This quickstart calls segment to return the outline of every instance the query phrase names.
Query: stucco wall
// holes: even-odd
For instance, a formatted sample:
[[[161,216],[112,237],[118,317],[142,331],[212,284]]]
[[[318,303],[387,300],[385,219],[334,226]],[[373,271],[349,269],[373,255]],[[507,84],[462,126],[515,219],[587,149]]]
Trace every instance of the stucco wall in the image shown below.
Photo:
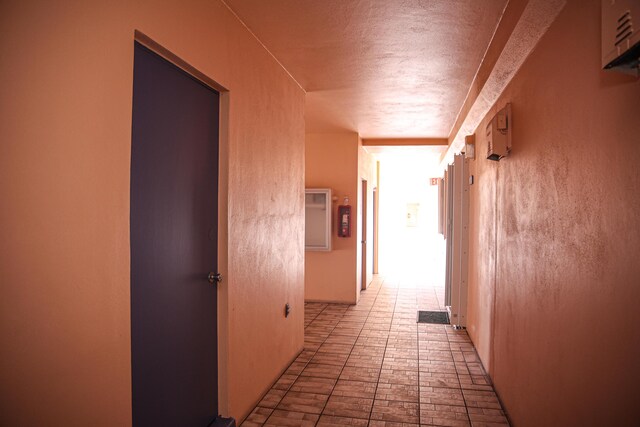
[[[129,282],[129,187],[134,29],[142,32],[230,91],[225,96],[222,140],[221,259],[225,279],[220,289],[221,411],[241,419],[303,346],[304,202],[304,93],[220,2],[212,0],[192,1],[124,2],[3,2],[0,6],[0,83],[0,291],[0,425],[129,425],[131,421]],[[292,304],[293,313],[286,321],[282,313],[285,302]]]
[[[469,331],[515,426],[587,425],[632,425],[638,421],[635,387],[640,379],[637,357],[640,351],[640,334],[635,326],[640,324],[640,265],[635,258],[640,251],[640,168],[640,82],[637,78],[600,71],[600,1],[590,0],[586,2],[570,1],[476,132],[478,159],[471,162],[471,173],[475,175],[475,183],[471,188],[471,249]],[[513,103],[513,150],[511,156],[496,163],[483,159],[487,146],[484,130],[491,116],[508,102]]]
[[[307,188],[332,188],[333,196],[337,198],[332,207],[332,250],[328,252],[306,251],[305,258],[305,299],[312,301],[328,301],[355,304],[359,295],[357,283],[357,249],[358,187],[358,150],[359,138],[357,133],[330,133],[306,134],[305,176]],[[352,228],[350,237],[337,237],[337,206],[343,204],[345,196],[349,197],[349,202],[352,207]]]

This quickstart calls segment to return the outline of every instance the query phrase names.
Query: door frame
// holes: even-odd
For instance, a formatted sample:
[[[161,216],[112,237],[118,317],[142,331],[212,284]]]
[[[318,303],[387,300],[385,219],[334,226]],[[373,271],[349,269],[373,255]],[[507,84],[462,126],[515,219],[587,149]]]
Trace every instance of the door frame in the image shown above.
[[[373,210],[372,214],[373,230],[373,257],[372,274],[378,274],[378,258],[379,254],[378,249],[378,238],[379,216],[379,198],[378,187],[374,187],[372,191],[373,201]]]
[[[219,104],[218,177],[218,240],[217,244],[218,266],[218,271],[225,279],[217,285],[218,354],[218,413],[224,417],[230,417],[228,400],[229,378],[229,331],[228,291],[230,282],[233,278],[228,275],[228,253],[229,249],[228,240],[229,148],[229,117],[230,91],[140,31],[134,30],[134,40],[153,52],[219,93]],[[134,43],[131,47],[131,58],[133,58],[133,51]],[[131,76],[133,86],[133,72]]]
[[[361,282],[360,290],[366,290],[368,285],[367,278],[367,241],[368,225],[367,221],[368,213],[368,181],[365,179],[361,179],[361,190],[362,194],[361,201],[361,228],[360,232],[361,238],[361,264],[360,268]]]

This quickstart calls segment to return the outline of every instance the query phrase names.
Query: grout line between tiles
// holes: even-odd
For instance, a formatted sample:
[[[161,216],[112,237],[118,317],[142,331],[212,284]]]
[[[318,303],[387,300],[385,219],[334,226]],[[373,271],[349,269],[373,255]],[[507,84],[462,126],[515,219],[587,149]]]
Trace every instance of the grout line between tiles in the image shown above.
[[[460,387],[460,392],[470,426],[471,424],[471,419],[469,411],[464,393],[462,387],[462,383],[460,380],[460,374],[459,374],[455,359],[453,356],[453,351],[451,348],[451,342],[449,338],[449,334],[446,330],[446,325],[445,327],[445,331],[447,338],[447,342],[449,345],[449,351],[451,355],[453,361],[453,365],[455,370],[457,379],[458,379],[458,383]],[[468,372],[468,368],[466,366],[466,361],[464,361],[464,356],[461,350],[461,354],[463,355],[463,361]]]
[[[383,353],[382,359],[382,363],[379,370],[378,375],[378,379],[376,382],[375,391],[374,389],[373,399],[368,421],[371,422],[371,419],[376,400],[377,391],[379,385],[381,372],[384,365],[384,361],[386,354],[388,344],[389,340],[389,336],[388,334],[385,345],[385,349]],[[395,297],[394,310],[389,327],[389,332],[391,332],[391,327],[393,323],[393,315],[395,315],[395,308],[397,304],[398,293],[396,289]],[[382,289],[384,282],[384,278],[379,288]],[[376,295],[376,299],[374,300],[374,304],[377,299],[378,295]],[[372,309],[373,311],[373,306]]]
[[[331,389],[314,425],[318,425],[322,416],[326,416],[325,411],[339,381],[347,365],[348,361],[353,354],[356,344],[362,337],[367,323],[382,315],[380,317],[386,319],[391,301],[393,301],[393,309],[391,317],[391,321],[387,328],[378,330],[388,332],[385,339],[384,350],[382,353],[382,362],[379,368],[374,390],[372,402],[367,421],[370,423],[374,408],[378,389],[380,384],[381,374],[388,351],[389,342],[391,333],[394,327],[394,320],[399,322],[397,326],[403,328],[403,315],[407,308],[407,300],[419,307],[419,302],[423,296],[417,288],[415,292],[405,292],[404,293],[400,283],[393,283],[380,279],[376,286],[368,288],[372,293],[362,300],[360,306],[361,310],[351,310],[356,312],[356,316],[353,316],[353,320],[359,323],[360,319],[364,319],[362,326],[354,339],[352,347],[346,357],[345,362],[340,369],[337,377]],[[279,407],[286,394],[290,392],[292,387],[299,379],[309,364],[316,356],[319,352],[319,349],[332,337],[340,323],[345,320],[345,316],[350,312],[349,309],[333,311],[339,306],[335,304],[324,304],[324,307],[316,313],[304,329],[306,338],[307,329],[315,323],[319,318],[324,322],[323,314],[328,315],[331,322],[335,321],[335,323],[325,335],[323,332],[324,338],[319,342],[313,342],[315,349],[303,348],[302,352],[307,351],[308,353],[307,361],[302,364],[302,369],[296,374],[290,374],[296,378],[284,389],[277,390],[284,390],[283,398],[278,401],[274,408],[266,408],[272,411],[262,424],[268,423],[274,412],[280,409]],[[446,342],[448,346],[447,352],[451,358],[453,367],[455,370],[458,386],[452,389],[458,390],[461,394],[465,411],[469,425],[474,425],[471,421],[471,416],[463,388],[460,371],[462,368],[466,369],[466,373],[470,377],[473,385],[473,379],[466,359],[464,356],[467,341],[451,340],[457,337],[454,330],[443,327],[446,337]],[[428,420],[423,419],[421,410],[423,405],[420,395],[421,387],[420,389],[421,377],[425,375],[420,372],[421,365],[423,360],[422,355],[420,335],[421,331],[418,324],[416,328],[417,339],[418,369],[417,368],[418,388],[418,423],[423,423]],[[431,331],[425,329],[425,362],[431,362],[429,355],[428,355],[431,350],[429,344],[429,335]],[[289,369],[290,365],[278,378],[267,393],[272,390],[275,385],[286,373]],[[498,398],[504,418],[509,422],[508,417],[501,402]],[[459,352],[461,356],[461,360],[457,362],[454,356],[455,352]],[[479,359],[475,346],[471,343],[472,348],[476,359]],[[496,396],[495,389],[489,376],[489,385]],[[451,344],[457,344],[459,351],[453,351]],[[377,303],[382,303],[379,309],[375,307]],[[350,416],[347,418],[357,418],[361,420],[366,420],[362,418]],[[309,414],[311,413],[303,410],[298,412]],[[437,293],[433,289],[438,305]],[[441,352],[440,347],[432,350]],[[367,333],[366,337],[376,337]],[[294,359],[292,364],[298,360],[299,356]],[[367,383],[373,384],[373,381],[366,380]],[[335,415],[338,417],[344,417],[347,415]],[[312,314],[316,309],[315,307],[311,309]],[[453,406],[461,407],[462,405],[457,404]],[[410,293],[414,294],[408,298]],[[405,332],[400,330],[398,333]],[[327,325],[319,325],[325,327]],[[257,405],[254,410],[259,407]]]
[[[362,332],[362,328],[356,338],[356,340],[350,351],[348,357],[347,355],[347,359],[341,369],[335,384],[334,384],[325,404],[315,424],[316,425],[318,424],[328,404],[329,400],[333,394],[333,393],[342,373],[344,370],[354,348],[356,343]],[[363,325],[363,328],[370,316],[373,306],[367,311],[367,316]],[[374,303],[378,296],[381,286],[379,286],[374,299]],[[333,334],[333,329],[332,331],[329,335]],[[374,394],[374,400],[375,398],[375,392]],[[373,401],[372,403],[372,408],[373,406]],[[344,318],[344,314],[343,312],[343,316]],[[376,382],[376,386],[377,388],[377,384]],[[369,415],[369,419],[370,421],[370,417]]]

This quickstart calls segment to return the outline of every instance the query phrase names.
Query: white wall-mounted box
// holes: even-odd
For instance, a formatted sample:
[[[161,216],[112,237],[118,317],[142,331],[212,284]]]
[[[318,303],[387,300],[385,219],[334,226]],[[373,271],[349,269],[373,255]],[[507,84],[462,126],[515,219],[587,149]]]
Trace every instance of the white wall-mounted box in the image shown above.
[[[325,188],[309,188],[305,190],[305,249],[312,251],[331,251],[331,230],[332,196],[331,189]]]
[[[497,161],[505,157],[510,153],[511,149],[512,118],[511,111],[511,104],[509,103],[506,107],[499,111],[492,119],[486,128],[487,150],[487,159]]]

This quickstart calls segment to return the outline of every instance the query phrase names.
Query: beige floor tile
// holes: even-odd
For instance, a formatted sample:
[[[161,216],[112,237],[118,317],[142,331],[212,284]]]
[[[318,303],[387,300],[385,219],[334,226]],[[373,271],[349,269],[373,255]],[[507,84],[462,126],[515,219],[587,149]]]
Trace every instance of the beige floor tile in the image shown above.
[[[362,328],[363,327],[340,327],[340,325],[339,325],[332,331],[331,335],[351,336],[352,337],[356,338],[360,335]]]
[[[322,344],[318,350],[318,352],[337,353],[348,354],[352,352],[353,345],[349,344],[336,344],[324,342],[326,343]]]
[[[278,404],[277,409],[295,412],[300,412],[314,414],[320,414],[324,407],[328,398],[328,395],[313,393],[308,393],[289,391]]]
[[[471,375],[472,380],[473,384],[480,385],[491,385],[491,381],[489,377],[484,375]]]
[[[370,316],[366,313],[356,312],[352,312],[348,311],[342,316],[342,321],[352,322],[356,322],[360,323],[360,326],[364,325],[366,319]]]
[[[377,382],[379,376],[380,370],[375,368],[357,367],[349,366],[345,366],[342,371],[340,375],[339,379],[344,380],[360,381],[371,382]]]
[[[467,364],[472,363],[480,363],[480,361],[475,351],[464,351],[462,352],[464,359],[464,360]]]
[[[464,352],[471,351],[475,352],[475,348],[474,348],[472,343],[466,342],[454,342],[450,343],[450,349],[454,351],[462,351]]]
[[[309,342],[305,340],[304,343],[304,350],[307,351],[311,351],[315,353],[319,348],[321,345],[321,343],[315,342]]]
[[[241,427],[249,427],[262,426],[267,420],[273,411],[273,408],[256,407],[251,413],[244,421],[241,425]]]
[[[501,409],[500,403],[496,395],[493,391],[471,390],[463,389],[464,400],[468,408],[469,407],[473,407],[491,409]]]
[[[366,419],[351,418],[339,417],[327,415],[322,415],[316,425],[318,427],[348,426],[359,427],[368,427],[368,420]]]
[[[369,337],[388,338],[389,334],[389,330],[384,330],[366,329],[368,330],[363,329],[360,333],[359,338],[365,337]]]
[[[397,356],[393,356],[385,353],[385,357],[383,361],[383,369],[390,369],[409,370],[419,372],[419,361],[416,359],[409,359]]]
[[[452,388],[422,387],[421,385],[420,390],[420,403],[423,404],[447,405],[460,406],[465,406],[465,402],[461,390]]]
[[[357,338],[356,345],[371,346],[377,346],[386,347],[387,343],[387,336],[382,337],[374,336],[362,336],[362,335]]]
[[[451,351],[447,350],[421,350],[419,353],[419,359],[429,361],[454,361],[454,359]]]
[[[394,384],[378,383],[376,394],[376,399],[382,400],[412,402],[419,402],[419,389],[417,385]]]
[[[358,328],[362,328],[368,316],[362,316],[358,317],[343,315],[337,327]]]
[[[298,375],[303,371],[307,364],[306,362],[293,362],[287,369],[284,374],[289,375]]]
[[[356,344],[351,351],[350,356],[371,356],[384,357],[385,347],[377,346],[368,346],[360,345]]]
[[[383,318],[390,320],[393,318],[393,302],[388,306],[381,303],[372,307],[372,311],[368,317],[368,319]]]
[[[478,376],[482,376],[486,375],[486,373],[481,364],[477,362],[466,362],[467,366],[468,369],[471,375]]]
[[[308,364],[300,375],[301,376],[308,376],[326,378],[337,379],[340,375],[342,368],[343,367],[339,366],[310,362]]]
[[[338,353],[331,353],[319,352],[314,355],[311,361],[313,363],[340,366],[340,367],[344,366],[349,356],[348,354]]]
[[[291,426],[357,426],[366,427],[471,426],[509,425],[494,391],[491,382],[466,331],[453,329],[450,325],[416,324],[417,309],[442,310],[441,302],[444,297],[442,290],[424,288],[401,279],[385,279],[377,276],[367,290],[361,292],[359,304],[355,306],[341,304],[305,303],[305,335],[304,350],[278,380],[242,425],[249,427],[260,425]]]
[[[395,348],[387,346],[385,353],[385,357],[401,358],[406,359],[418,360],[419,353],[417,347],[415,349],[399,348]]]
[[[382,366],[383,360],[382,356],[368,356],[352,355],[347,359],[346,366],[364,367],[380,369]]]
[[[297,362],[309,362],[315,354],[315,351],[303,350],[298,356],[295,360]]]
[[[390,329],[390,321],[389,323],[383,322],[385,323],[374,322],[366,322],[364,326],[362,331],[384,331],[388,332]]]
[[[397,422],[387,421],[375,420],[371,420],[369,424],[369,427],[419,427],[419,425],[417,424],[409,423]]]
[[[419,341],[424,342],[443,342],[449,344],[450,344],[448,337],[446,334],[428,333],[420,333],[419,331]]]
[[[454,363],[456,370],[456,372],[460,375],[471,375],[465,363],[461,362],[456,362]]]
[[[286,373],[281,376],[273,386],[272,388],[280,390],[288,390],[298,377],[297,375],[289,374],[286,374]]]
[[[470,407],[472,408],[468,408],[469,416],[473,425],[477,425],[481,423],[493,423],[497,425],[508,425],[508,421],[503,411],[498,409],[476,408]]]
[[[333,333],[326,339],[325,344],[337,344],[354,345],[357,339],[357,336],[345,335],[340,335]]]
[[[373,382],[354,381],[346,380],[338,380],[332,394],[334,396],[369,398],[374,398],[377,386],[377,383]]]
[[[268,408],[275,408],[279,403],[286,393],[286,391],[282,390],[274,389],[270,389],[265,395],[259,403],[258,406]]]
[[[437,387],[455,388],[460,389],[461,385],[457,374],[453,373],[438,373],[420,372],[419,382],[420,386],[427,387]]]
[[[421,353],[425,351],[433,350],[446,351],[452,351],[451,344],[447,341],[430,341],[420,340],[418,344],[419,349]]]
[[[325,338],[334,330],[334,326],[325,324],[318,324],[314,322],[305,329],[305,333],[309,336],[321,338]]]
[[[389,335],[389,340],[393,342],[394,341],[407,341],[418,342],[418,334],[414,331],[402,331],[395,327],[390,330]]]
[[[393,338],[390,336],[387,343],[387,349],[405,349],[418,350],[418,339],[411,339]]]
[[[450,373],[457,374],[455,366],[452,362],[444,361],[437,361],[419,360],[419,368],[420,372],[443,373]]]
[[[302,376],[297,378],[297,381],[291,386],[290,391],[299,392],[323,394],[327,395],[331,394],[336,383],[335,379],[315,377],[310,377]]]
[[[415,324],[411,325],[402,324],[400,325],[393,325],[392,329],[395,331],[403,333],[408,333],[417,334],[417,327]]]
[[[305,332],[305,336],[304,338],[305,342],[323,343],[326,339],[328,337],[329,333],[326,334],[314,333],[310,332]]]
[[[420,404],[420,424],[444,426],[469,426],[470,422],[465,406],[442,405],[430,404]]]
[[[465,368],[466,367],[466,363],[463,355],[461,351],[453,351],[453,350],[449,353],[452,355],[453,359],[456,363],[457,364],[464,364]],[[464,362],[462,363],[459,362]]]
[[[348,397],[332,395],[329,399],[323,412],[323,414],[334,416],[337,416],[353,418],[361,418],[368,419],[370,415],[373,403],[373,399],[369,398],[353,397]]]
[[[380,374],[379,381],[380,383],[401,384],[419,386],[419,374],[417,370],[391,369],[387,368],[383,368]]]
[[[314,427],[319,417],[319,415],[281,410],[274,410],[273,412],[266,422],[265,426],[288,427]]]
[[[397,401],[380,400],[376,399],[373,406],[371,417],[372,420],[391,421],[397,422],[412,423],[416,424],[419,423],[419,407],[418,403]]]

